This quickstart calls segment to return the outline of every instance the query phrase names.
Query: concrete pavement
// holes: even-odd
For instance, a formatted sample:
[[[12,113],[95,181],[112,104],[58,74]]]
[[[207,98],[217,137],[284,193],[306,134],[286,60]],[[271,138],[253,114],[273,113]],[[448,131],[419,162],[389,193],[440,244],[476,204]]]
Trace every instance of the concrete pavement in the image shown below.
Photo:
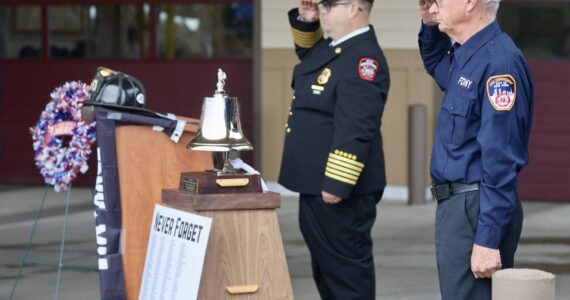
[[[408,206],[401,202],[385,199],[378,205],[378,218],[373,231],[375,260],[377,279],[377,299],[389,299],[424,300],[439,299],[438,282],[435,261],[433,232],[435,204],[431,202],[424,205]],[[516,268],[536,268],[556,274],[556,299],[570,299],[570,211],[570,203],[565,204],[534,202],[523,202],[525,218],[522,237],[516,257]],[[96,267],[95,235],[90,190],[85,188],[73,188],[64,258],[66,266],[75,267],[62,271],[59,299],[99,299],[98,273]],[[44,187],[16,186],[0,186],[0,299],[8,299],[22,254],[44,191]],[[277,211],[295,296],[299,300],[319,299],[311,274],[309,254],[298,228],[297,219],[298,202],[294,196],[288,195],[282,198],[282,208]],[[59,256],[66,194],[62,192],[57,194],[50,190],[33,242],[33,246],[27,261],[56,264]],[[57,270],[51,267],[36,265],[25,268],[17,289],[15,299],[54,299]]]

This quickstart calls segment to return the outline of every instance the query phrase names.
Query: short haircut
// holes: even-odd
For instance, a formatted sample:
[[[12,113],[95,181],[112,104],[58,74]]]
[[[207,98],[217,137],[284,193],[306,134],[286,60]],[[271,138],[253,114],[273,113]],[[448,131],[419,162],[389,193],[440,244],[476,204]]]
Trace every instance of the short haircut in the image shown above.
[[[497,11],[498,11],[501,0],[482,0],[483,4],[488,11],[494,16],[496,16]]]
[[[372,3],[372,2],[365,0],[356,0],[359,6],[360,7],[364,10],[368,12],[370,12],[373,4]]]

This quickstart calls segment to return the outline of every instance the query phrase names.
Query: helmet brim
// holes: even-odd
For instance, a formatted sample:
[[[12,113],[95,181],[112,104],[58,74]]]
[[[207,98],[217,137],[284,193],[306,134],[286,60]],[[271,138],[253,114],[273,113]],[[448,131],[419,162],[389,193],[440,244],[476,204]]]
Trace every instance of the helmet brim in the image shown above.
[[[96,102],[85,101],[84,103],[83,101],[83,106],[97,106],[114,109],[124,111],[134,111],[145,112],[154,114],[157,113],[153,111],[145,108],[139,107],[128,106],[124,106],[113,104],[102,103]]]
[[[84,102],[81,108],[81,116],[83,121],[87,122],[91,122],[96,120],[95,113],[95,108],[98,107],[115,111],[120,112],[130,113],[145,116],[151,117],[155,117],[159,114],[157,112],[149,110],[145,108],[132,107],[128,107],[116,105],[107,104],[93,103]]]

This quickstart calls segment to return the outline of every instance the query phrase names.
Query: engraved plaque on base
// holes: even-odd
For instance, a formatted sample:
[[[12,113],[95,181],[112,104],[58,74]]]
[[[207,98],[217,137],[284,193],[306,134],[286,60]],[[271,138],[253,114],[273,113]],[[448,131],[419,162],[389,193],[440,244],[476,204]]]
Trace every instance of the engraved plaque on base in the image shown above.
[[[238,193],[261,193],[262,191],[260,175],[256,174],[235,173],[223,174],[218,174],[217,172],[207,171],[202,172],[185,172],[181,173],[179,188],[179,190],[196,194],[215,194]]]

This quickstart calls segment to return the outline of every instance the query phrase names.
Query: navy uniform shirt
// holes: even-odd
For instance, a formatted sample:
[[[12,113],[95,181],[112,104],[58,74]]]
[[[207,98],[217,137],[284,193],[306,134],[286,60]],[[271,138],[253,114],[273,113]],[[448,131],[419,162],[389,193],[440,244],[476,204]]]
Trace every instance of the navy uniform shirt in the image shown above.
[[[462,45],[457,44],[452,45],[449,37],[438,30],[437,26],[423,25],[419,35],[419,45],[425,68],[444,92],[444,96],[436,129],[431,161],[430,172],[434,183],[454,182],[469,183],[480,182],[480,211],[475,238],[475,243],[481,246],[498,249],[514,210],[517,197],[517,174],[528,162],[528,144],[532,121],[534,102],[534,91],[532,78],[525,59],[509,37],[501,31],[497,23],[493,22],[470,38]]]
[[[294,95],[285,128],[285,142],[279,178],[279,183],[291,190],[306,194],[321,195],[322,190],[346,199],[351,195],[359,195],[378,192],[384,189],[386,183],[382,139],[380,131],[381,118],[388,92],[389,84],[388,66],[376,38],[373,28],[331,47],[331,39],[325,39],[319,22],[305,23],[298,20],[298,10],[294,9],[289,12],[289,18],[292,28],[296,52],[301,62],[294,67],[292,84]]]

